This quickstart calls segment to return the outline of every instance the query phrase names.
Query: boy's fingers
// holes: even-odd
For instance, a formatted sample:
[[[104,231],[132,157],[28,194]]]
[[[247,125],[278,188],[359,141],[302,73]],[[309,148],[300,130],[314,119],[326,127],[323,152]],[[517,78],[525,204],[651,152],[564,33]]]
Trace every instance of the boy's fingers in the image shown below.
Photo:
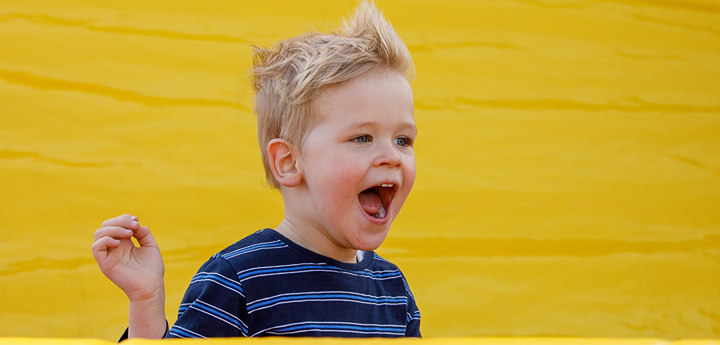
[[[107,226],[96,230],[94,234],[94,238],[96,241],[104,237],[109,237],[121,239],[129,239],[133,234],[132,230],[117,226]]]
[[[108,254],[107,252],[109,248],[117,248],[120,244],[120,240],[115,239],[111,237],[103,237],[93,243],[91,247],[93,255],[96,261],[100,263],[106,258]]]
[[[138,240],[138,244],[142,247],[152,247],[159,248],[152,234],[147,226],[139,226],[137,230],[136,229],[134,233],[134,237]]]
[[[137,217],[128,214],[124,214],[117,217],[104,221],[102,225],[103,227],[112,226],[117,226],[124,227],[129,229],[136,230],[139,225]]]

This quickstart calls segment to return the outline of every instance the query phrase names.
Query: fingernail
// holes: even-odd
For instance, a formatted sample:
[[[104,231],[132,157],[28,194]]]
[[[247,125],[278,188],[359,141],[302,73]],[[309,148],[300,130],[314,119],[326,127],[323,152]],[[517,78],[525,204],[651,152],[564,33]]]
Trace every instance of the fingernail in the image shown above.
[[[138,217],[134,216],[131,216],[131,219],[136,222],[139,220]]]
[[[133,221],[131,224],[131,226],[137,226],[139,223],[137,221]]]
[[[131,230],[127,229],[124,231],[128,234],[132,234],[135,233]]]

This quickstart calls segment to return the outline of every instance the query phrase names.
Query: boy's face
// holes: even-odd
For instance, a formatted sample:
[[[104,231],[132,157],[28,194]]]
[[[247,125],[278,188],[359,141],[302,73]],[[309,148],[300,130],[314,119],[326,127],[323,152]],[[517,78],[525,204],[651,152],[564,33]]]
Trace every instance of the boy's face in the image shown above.
[[[373,250],[380,246],[391,225],[409,194],[415,179],[415,160],[413,146],[417,131],[414,120],[412,91],[404,77],[396,72],[376,69],[365,73],[340,87],[326,91],[316,101],[316,117],[314,125],[308,134],[301,154],[304,180],[307,186],[308,200],[304,218],[320,231],[335,245],[343,249]]]

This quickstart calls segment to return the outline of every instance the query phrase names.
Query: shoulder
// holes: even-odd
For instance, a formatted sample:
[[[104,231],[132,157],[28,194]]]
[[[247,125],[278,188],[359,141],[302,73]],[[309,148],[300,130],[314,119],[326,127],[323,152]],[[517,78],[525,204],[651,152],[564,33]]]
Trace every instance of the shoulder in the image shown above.
[[[219,256],[227,260],[245,255],[250,253],[279,248],[287,246],[281,239],[274,235],[274,231],[271,229],[262,229],[246,237],[215,254],[214,258]]]
[[[248,236],[220,251],[211,257],[209,262],[216,261],[223,261],[233,267],[238,271],[250,267],[256,266],[262,262],[267,262],[269,258],[276,257],[283,249],[287,249],[288,245],[275,235],[273,230],[269,229],[262,229]]]
[[[387,260],[383,258],[375,252],[366,252],[366,255],[373,255],[372,265],[370,266],[370,270],[379,273],[384,273],[383,275],[388,277],[392,277],[405,279],[401,271],[398,266]]]
[[[365,252],[365,255],[372,255],[373,257],[373,266],[377,268],[380,268],[395,269],[399,270],[398,266],[397,266],[391,262],[385,259],[376,253],[374,252]]]
[[[411,291],[410,287],[404,275],[401,271],[396,265],[389,261],[383,258],[376,253],[372,252],[372,254],[374,257],[373,270],[377,272],[385,272],[389,276],[396,277],[402,282],[403,288],[408,298],[414,301],[414,296]]]
[[[188,292],[196,291],[199,295],[209,287],[213,288],[219,286],[230,290],[244,296],[244,288],[238,278],[238,274],[243,270],[257,266],[264,261],[267,254],[265,252],[287,247],[283,242],[272,236],[272,230],[264,229],[256,232],[231,245],[210,257],[198,270],[191,280],[188,290]]]

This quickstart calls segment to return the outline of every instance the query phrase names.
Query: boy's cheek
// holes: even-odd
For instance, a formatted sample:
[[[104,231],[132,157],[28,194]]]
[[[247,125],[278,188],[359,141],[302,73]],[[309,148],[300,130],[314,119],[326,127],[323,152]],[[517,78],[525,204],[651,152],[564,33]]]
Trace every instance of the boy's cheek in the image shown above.
[[[397,196],[400,197],[396,199],[397,203],[393,202],[393,207],[397,206],[396,212],[400,211],[408,197],[411,191],[414,184],[415,178],[415,174],[413,170],[411,173],[407,173],[404,175],[404,179],[402,188],[401,193]]]
[[[406,188],[407,186],[407,193],[409,193],[413,186],[415,181],[416,175],[414,160],[411,165],[407,168],[403,175],[404,175],[404,184]]]
[[[348,201],[357,202],[358,184],[362,181],[363,175],[356,172],[351,169],[346,169],[342,165],[327,168],[317,180],[316,183],[321,190],[322,197],[329,206],[335,208],[340,207],[340,204],[346,205]]]

